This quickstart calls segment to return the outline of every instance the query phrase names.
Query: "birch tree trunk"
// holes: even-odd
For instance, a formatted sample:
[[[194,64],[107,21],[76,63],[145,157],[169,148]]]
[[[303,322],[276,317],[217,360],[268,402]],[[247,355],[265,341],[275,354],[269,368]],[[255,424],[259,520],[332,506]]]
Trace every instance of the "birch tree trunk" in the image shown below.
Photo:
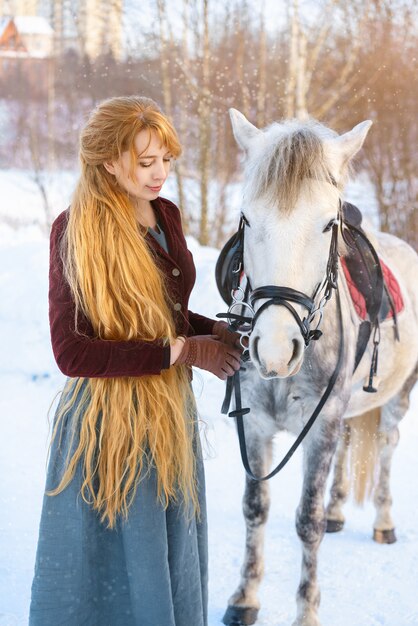
[[[55,94],[55,76],[56,58],[55,55],[47,59],[47,79],[48,83],[47,92],[47,141],[48,169],[51,170],[55,169],[56,162],[55,145],[55,126],[54,122],[55,110],[55,103],[56,99]]]
[[[257,126],[260,128],[264,127],[266,123],[265,115],[266,101],[266,70],[267,48],[265,21],[264,10],[265,12],[265,5],[263,1],[260,14],[260,25],[258,57],[258,81],[257,104]]]
[[[170,59],[174,58],[175,54],[173,36],[168,24],[167,15],[167,9],[165,0],[157,0],[157,5],[159,25],[160,62],[163,92],[164,108],[165,112],[173,121],[174,115],[171,87],[170,70]],[[183,224],[185,233],[188,234],[188,220],[186,216],[182,170],[181,165],[177,162],[175,170],[178,198],[178,205],[183,217]],[[187,45],[187,10],[188,0],[183,0],[184,11],[183,16],[183,40],[182,44],[183,60],[184,69],[187,71],[188,50]],[[185,104],[184,97],[179,97],[180,104],[179,111],[179,128],[180,142],[186,133],[185,122]]]
[[[250,114],[250,100],[248,90],[244,76],[244,56],[245,44],[244,39],[241,35],[237,52],[237,74],[238,82],[240,86],[241,96],[241,100],[240,109],[247,118]]]
[[[176,166],[176,180],[177,184],[179,208],[182,214],[183,220],[183,229],[186,235],[190,233],[190,227],[186,201],[184,190],[183,177],[183,167],[180,161]],[[190,66],[189,59],[188,40],[189,18],[189,0],[183,0],[183,22],[182,45],[182,58],[184,70],[188,75]],[[178,114],[179,120],[179,127],[180,141],[185,141],[187,129],[187,119],[186,115],[187,105],[187,92],[183,87],[179,92],[179,101],[180,105]]]
[[[306,80],[306,67],[307,43],[306,34],[300,26],[298,27],[299,35],[297,46],[296,83],[296,109],[295,113],[297,118],[302,120],[308,118],[307,99],[307,92],[308,86]]]
[[[211,139],[210,126],[211,101],[209,80],[210,78],[210,57],[209,34],[209,17],[208,12],[209,4],[209,0],[203,0],[203,37],[202,60],[202,92],[198,107],[199,127],[200,156],[199,161],[201,207],[199,241],[203,245],[209,245],[208,200],[209,180],[210,152],[210,143]]]
[[[157,0],[158,15],[159,23],[160,62],[162,81],[164,105],[165,113],[170,117],[172,117],[172,108],[171,87],[169,73],[169,61],[167,51],[168,46],[165,31],[167,21],[166,16],[166,5],[165,0]]]
[[[306,80],[307,76],[307,37],[300,20],[298,0],[292,0],[292,7],[288,6],[290,25],[290,32],[288,74],[288,83],[286,87],[286,116],[290,118],[295,116],[299,119],[305,119],[308,117],[307,98],[308,85]]]
[[[289,52],[288,67],[287,84],[285,88],[285,100],[286,98],[285,114],[287,118],[293,118],[295,115],[295,95],[298,67],[298,43],[299,31],[298,8],[298,0],[288,1],[288,15],[290,39],[289,40]]]

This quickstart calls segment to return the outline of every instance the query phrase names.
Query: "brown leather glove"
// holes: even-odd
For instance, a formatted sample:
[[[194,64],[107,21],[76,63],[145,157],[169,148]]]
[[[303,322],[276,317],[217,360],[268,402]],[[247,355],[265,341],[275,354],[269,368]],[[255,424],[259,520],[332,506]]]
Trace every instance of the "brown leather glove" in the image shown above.
[[[239,349],[241,348],[240,339],[240,334],[236,332],[228,330],[228,325],[225,321],[219,320],[221,321],[216,321],[213,327],[212,334],[218,336],[222,342],[226,343],[227,345],[235,347]]]
[[[185,338],[184,346],[179,356],[175,362],[176,365],[181,364],[198,367],[209,371],[214,374],[222,380],[226,380],[227,376],[232,376],[240,367],[240,359],[241,351],[220,341],[216,336],[210,335],[202,335]]]
[[[242,351],[243,349],[241,342],[241,337],[240,333],[233,331],[229,330],[227,323],[222,320],[215,322],[212,331],[213,335],[217,335],[220,339],[220,340],[229,345],[236,347]],[[248,338],[245,338],[244,345],[248,344]]]

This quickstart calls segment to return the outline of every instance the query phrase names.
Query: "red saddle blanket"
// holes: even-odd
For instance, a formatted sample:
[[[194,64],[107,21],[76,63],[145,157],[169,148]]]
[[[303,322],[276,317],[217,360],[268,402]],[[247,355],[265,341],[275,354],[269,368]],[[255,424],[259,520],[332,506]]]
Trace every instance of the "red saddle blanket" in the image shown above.
[[[383,277],[386,288],[389,294],[396,313],[398,313],[403,310],[404,304],[399,284],[389,267],[380,258],[380,262],[382,269]],[[358,316],[364,321],[367,317],[366,299],[358,288],[351,276],[344,258],[341,256],[341,263],[353,303]],[[392,309],[390,306],[385,319],[393,317]]]

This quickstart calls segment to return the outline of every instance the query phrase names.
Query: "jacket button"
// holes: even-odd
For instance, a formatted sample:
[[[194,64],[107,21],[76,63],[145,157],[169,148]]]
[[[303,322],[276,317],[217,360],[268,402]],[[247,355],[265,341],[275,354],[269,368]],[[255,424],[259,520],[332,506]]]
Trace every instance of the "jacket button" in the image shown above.
[[[174,306],[174,310],[176,311],[180,311],[182,307],[181,303],[175,303]]]
[[[178,268],[174,268],[172,271],[172,275],[176,277],[180,275],[180,270]]]

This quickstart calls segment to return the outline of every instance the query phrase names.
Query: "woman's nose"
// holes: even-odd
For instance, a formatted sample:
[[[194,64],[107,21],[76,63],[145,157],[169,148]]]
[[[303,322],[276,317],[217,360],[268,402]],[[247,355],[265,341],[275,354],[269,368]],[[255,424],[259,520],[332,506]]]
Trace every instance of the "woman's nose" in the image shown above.
[[[153,170],[153,178],[158,180],[159,179],[165,179],[166,175],[167,175],[165,166],[163,161],[160,162],[157,162],[155,167]]]

